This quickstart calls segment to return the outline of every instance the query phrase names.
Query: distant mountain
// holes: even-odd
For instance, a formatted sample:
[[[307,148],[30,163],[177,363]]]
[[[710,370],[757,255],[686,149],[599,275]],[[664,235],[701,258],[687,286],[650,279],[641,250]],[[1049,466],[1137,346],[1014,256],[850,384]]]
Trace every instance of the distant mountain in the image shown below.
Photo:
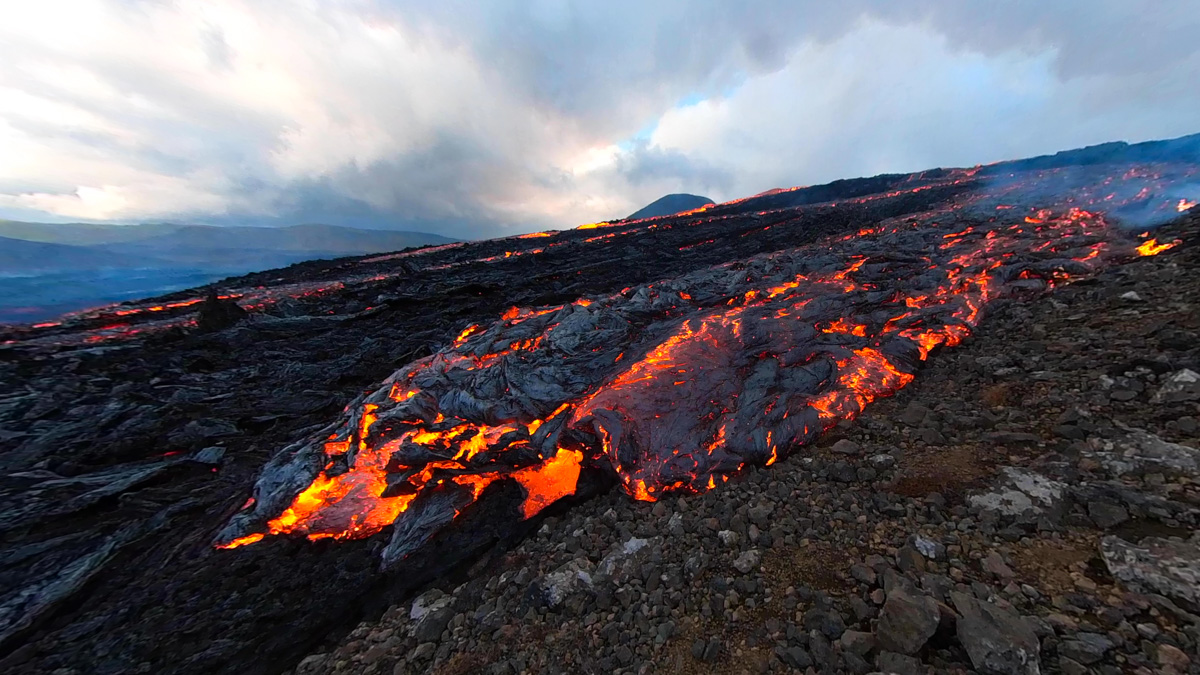
[[[389,252],[417,246],[446,244],[457,240],[423,232],[370,230],[324,225],[303,225],[279,228],[255,227],[224,227],[166,224],[129,225],[49,224],[0,220],[0,322],[42,320],[69,311],[137,297],[144,297],[216,281],[226,277],[282,267],[307,260]]]
[[[154,224],[120,225],[80,223],[66,223],[60,224],[14,221],[0,219],[0,237],[37,242],[66,244],[78,246],[104,244],[131,241],[157,236],[180,229],[183,226],[172,224]]]
[[[670,215],[702,207],[702,206],[714,204],[712,200],[705,197],[688,194],[669,194],[651,203],[626,218],[630,220]]]
[[[241,267],[248,265],[263,269],[309,259],[335,257],[394,251],[416,246],[452,243],[454,239],[428,233],[401,231],[368,230],[328,225],[300,225],[282,228],[243,227],[183,226],[173,231],[138,240],[103,245],[104,249],[122,255],[149,256],[187,265],[217,265]]]
[[[31,274],[74,269],[118,269],[162,265],[162,261],[150,261],[90,247],[30,241],[5,237],[0,237],[0,274]]]

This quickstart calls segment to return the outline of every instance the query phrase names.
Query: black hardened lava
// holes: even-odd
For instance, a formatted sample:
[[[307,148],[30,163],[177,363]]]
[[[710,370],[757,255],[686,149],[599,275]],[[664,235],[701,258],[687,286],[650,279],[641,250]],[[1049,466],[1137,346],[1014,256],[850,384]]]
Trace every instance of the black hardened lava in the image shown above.
[[[510,307],[562,303],[810,242],[829,235],[849,235],[886,219],[930,210],[981,189],[1003,172],[992,167],[978,172],[940,172],[866,179],[767,195],[683,217],[655,219],[656,228],[625,224],[571,231],[561,235],[471,243],[413,257],[380,256],[312,262],[222,282],[217,289],[261,287],[262,307],[249,306],[253,319],[210,333],[187,324],[207,289],[160,297],[153,312],[113,309],[47,327],[0,330],[0,459],[1,595],[100,552],[106,562],[10,632],[0,648],[0,670],[11,673],[42,673],[69,667],[80,673],[274,673],[291,667],[318,642],[332,640],[427,582],[447,576],[539,525],[515,516],[520,497],[510,483],[489,490],[449,529],[387,573],[380,572],[379,553],[390,532],[355,542],[279,537],[231,550],[213,549],[213,535],[243,506],[263,464],[277,451],[328,424],[348,402],[402,366],[449,343],[470,323],[488,324]],[[1158,160],[1163,147],[1123,146],[1099,154],[1124,161]],[[573,502],[609,488],[612,477],[587,467]],[[1036,160],[1038,170],[1093,162],[1094,152]],[[1194,161],[1199,141],[1191,137],[1178,145]],[[303,288],[303,293],[270,293],[282,288]],[[221,458],[201,450],[222,447]]]

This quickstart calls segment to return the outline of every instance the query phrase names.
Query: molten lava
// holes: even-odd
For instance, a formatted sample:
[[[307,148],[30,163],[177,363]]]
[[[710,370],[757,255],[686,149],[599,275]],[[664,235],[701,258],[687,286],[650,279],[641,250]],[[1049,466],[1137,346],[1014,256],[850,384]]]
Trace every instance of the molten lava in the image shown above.
[[[1197,202],[1184,199],[1180,199],[1176,206],[1177,211],[1181,213],[1189,210],[1195,207],[1199,203]]]
[[[1175,241],[1159,244],[1157,239],[1151,238],[1144,242],[1136,248],[1137,253],[1142,256],[1154,256],[1177,245],[1179,242]]]
[[[468,326],[446,350],[404,367],[349,410],[349,417],[335,433],[292,454],[292,472],[319,463],[309,483],[261,525],[226,531],[220,544],[228,548],[260,541],[266,534],[303,534],[311,539],[365,537],[409,517],[428,519],[430,509],[453,509],[437,523],[451,519],[498,481],[511,481],[522,489],[519,517],[529,518],[557,500],[573,494],[584,466],[607,467],[634,499],[655,500],[664,492],[709,490],[749,463],[771,465],[841,420],[858,416],[873,399],[890,395],[913,380],[919,363],[939,346],[955,346],[969,335],[991,300],[1004,295],[1039,291],[1105,264],[1108,228],[1101,215],[1073,207],[1064,211],[1041,210],[1016,222],[972,217],[964,225],[939,213],[865,229],[849,249],[812,246],[768,255],[569,305],[509,310],[492,327]],[[253,522],[266,501],[260,495],[238,523]],[[458,497],[447,507],[433,497],[449,489]],[[1169,248],[1150,240],[1137,251]]]

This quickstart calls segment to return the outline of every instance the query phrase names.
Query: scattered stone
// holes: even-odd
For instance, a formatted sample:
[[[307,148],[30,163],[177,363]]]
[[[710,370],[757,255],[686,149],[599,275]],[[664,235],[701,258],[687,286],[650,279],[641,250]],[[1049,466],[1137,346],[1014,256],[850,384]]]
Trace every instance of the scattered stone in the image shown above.
[[[934,541],[918,535],[913,540],[913,545],[920,554],[931,560],[937,560],[943,558],[945,554],[945,546],[939,542]]]
[[[539,582],[543,599],[549,608],[555,608],[561,605],[570,594],[583,590],[592,588],[593,582],[590,566],[586,561],[572,560],[551,573],[544,575]]]
[[[734,560],[733,565],[737,570],[743,574],[747,574],[758,568],[761,560],[761,555],[758,550],[752,549],[741,554]]]
[[[1188,369],[1182,369],[1167,377],[1153,397],[1151,402],[1158,403],[1164,403],[1187,402],[1200,400],[1200,374]]]
[[[1113,439],[1094,439],[1091,444],[1091,450],[1083,455],[1097,461],[1113,475],[1119,477],[1129,474],[1142,475],[1157,473],[1195,477],[1200,476],[1200,450],[1179,444],[1168,442],[1144,430],[1122,427],[1126,435]]]
[[[919,572],[924,571],[925,567],[925,557],[913,546],[905,546],[900,549],[897,559],[897,565],[901,571],[906,572],[912,571]]]
[[[875,666],[881,672],[890,675],[920,675],[923,671],[921,662],[914,657],[896,653],[884,651],[876,657]]]
[[[834,611],[824,609],[814,608],[804,614],[804,629],[810,631],[816,631],[831,640],[838,639],[844,632],[846,628],[843,618]]]
[[[839,640],[841,646],[843,651],[853,653],[863,657],[874,651],[876,646],[876,638],[872,633],[860,631],[855,631],[851,630],[843,633]]]
[[[1109,529],[1127,521],[1129,518],[1129,512],[1122,506],[1105,502],[1093,501],[1087,504],[1088,512],[1089,516],[1094,524],[1099,528],[1104,529]]]
[[[1005,467],[1002,471],[1000,487],[994,491],[982,494],[972,495],[969,499],[969,503],[978,508],[1006,515],[1017,515],[1029,512],[1039,513],[1056,504],[1061,500],[1065,485],[1029,471],[1012,467]]]
[[[955,607],[961,615],[957,621],[957,635],[976,669],[991,675],[1017,675],[1022,674],[1037,675],[1040,671],[1039,653],[1040,643],[1030,624],[1018,615],[988,602],[982,602],[970,595],[955,591],[951,595]]]
[[[212,332],[219,331],[234,325],[248,316],[247,312],[231,299],[220,299],[215,291],[211,291],[206,298],[200,305],[196,321],[197,328],[203,332]]]
[[[1108,536],[1101,540],[1100,548],[1102,556],[1111,575],[1132,590],[1144,593],[1159,593],[1168,597],[1194,604],[1200,601],[1200,533],[1187,542],[1153,537],[1145,538],[1137,546],[1115,536]]]
[[[1180,649],[1172,645],[1166,644],[1159,644],[1156,649],[1157,653],[1156,659],[1159,665],[1163,667],[1174,671],[1178,673],[1186,673],[1191,663],[1190,657]]]
[[[1103,659],[1106,653],[1113,648],[1113,643],[1107,637],[1094,633],[1079,633],[1073,638],[1065,640],[1059,645],[1059,653],[1064,656],[1084,665],[1091,665]]]
[[[982,566],[985,571],[997,579],[1004,580],[1015,578],[1016,575],[999,554],[993,551],[986,556],[982,562]]]
[[[869,586],[875,585],[877,577],[876,573],[870,568],[862,564],[853,564],[850,569],[850,573],[853,578]]]
[[[861,454],[861,445],[847,439],[842,439],[833,444],[830,451],[839,454],[855,456]]]
[[[882,608],[876,630],[876,637],[881,648],[890,651],[909,655],[917,653],[934,633],[938,627],[940,616],[937,603],[933,598],[907,587],[907,584],[899,584],[888,593],[887,599]]]
[[[209,446],[195,453],[192,457],[192,461],[203,464],[215,466],[220,465],[225,454],[225,448],[217,446]]]
[[[791,668],[802,671],[813,665],[813,661],[809,654],[802,647],[794,646],[785,649],[780,652],[780,656],[782,661]]]

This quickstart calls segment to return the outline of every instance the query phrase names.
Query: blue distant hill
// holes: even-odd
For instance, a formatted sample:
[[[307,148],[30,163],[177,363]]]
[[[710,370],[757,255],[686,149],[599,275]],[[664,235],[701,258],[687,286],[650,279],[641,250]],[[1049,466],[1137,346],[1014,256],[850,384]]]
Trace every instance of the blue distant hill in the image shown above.
[[[639,219],[670,215],[698,208],[707,205],[714,204],[713,200],[700,196],[680,193],[666,195],[630,215],[626,219]]]

